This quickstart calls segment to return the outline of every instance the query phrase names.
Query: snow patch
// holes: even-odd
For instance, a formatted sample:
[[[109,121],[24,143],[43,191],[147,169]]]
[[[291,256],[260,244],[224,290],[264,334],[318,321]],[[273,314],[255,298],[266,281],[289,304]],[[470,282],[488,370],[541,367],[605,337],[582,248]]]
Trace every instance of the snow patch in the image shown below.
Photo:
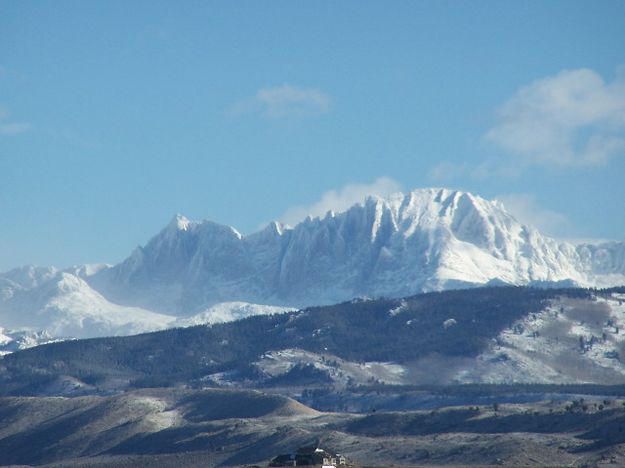
[[[395,316],[400,313],[407,309],[408,305],[406,301],[402,299],[397,307],[393,308],[389,310],[389,314],[391,317]]]
[[[286,374],[296,366],[309,365],[327,374],[336,385],[345,387],[349,384],[358,383],[363,384],[377,382],[389,384],[403,384],[406,371],[404,367],[398,364],[387,362],[372,362],[358,363],[347,361],[330,354],[319,354],[299,349],[286,349],[266,353],[254,364],[266,377],[277,377]]]
[[[295,310],[294,308],[254,304],[243,302],[224,302],[212,306],[202,312],[186,318],[176,320],[172,325],[178,327],[186,327],[199,325],[221,323],[233,321],[257,315],[269,315],[273,314],[284,313]]]
[[[595,297],[591,300],[563,298],[553,301],[545,310],[528,316],[514,323],[497,337],[485,352],[478,357],[474,367],[459,374],[456,379],[461,382],[483,382],[498,383],[523,382],[546,383],[623,383],[625,379],[625,360],[623,354],[625,347],[625,302],[619,295],[614,294],[609,297]]]
[[[453,326],[457,325],[457,321],[453,318],[449,318],[443,322],[443,326],[446,330],[447,329]]]

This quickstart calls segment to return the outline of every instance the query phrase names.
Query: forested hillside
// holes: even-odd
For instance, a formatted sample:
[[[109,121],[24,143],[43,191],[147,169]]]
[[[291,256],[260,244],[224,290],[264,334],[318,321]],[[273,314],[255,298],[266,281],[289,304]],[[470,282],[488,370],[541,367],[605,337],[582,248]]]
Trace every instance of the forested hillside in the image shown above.
[[[0,394],[27,394],[77,392],[87,393],[117,390],[128,387],[170,386],[179,384],[207,385],[206,376],[222,373],[234,374],[250,383],[260,379],[258,367],[250,365],[268,352],[286,349],[298,349],[356,363],[371,362],[407,363],[432,354],[448,358],[477,356],[502,330],[511,328],[516,321],[543,310],[553,298],[565,296],[570,298],[589,299],[597,292],[580,289],[544,289],[517,287],[493,287],[423,294],[399,300],[359,300],[326,307],[315,307],[292,313],[253,317],[230,323],[171,330],[134,336],[70,341],[42,346],[7,355],[0,363]]]

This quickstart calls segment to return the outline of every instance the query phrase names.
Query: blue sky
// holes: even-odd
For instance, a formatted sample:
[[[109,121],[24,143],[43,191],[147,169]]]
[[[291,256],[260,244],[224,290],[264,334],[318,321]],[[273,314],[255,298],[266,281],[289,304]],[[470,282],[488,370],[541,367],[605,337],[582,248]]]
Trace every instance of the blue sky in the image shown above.
[[[517,216],[560,238],[625,238],[625,1],[312,2],[2,1],[0,10],[0,271],[28,263],[63,266],[88,262],[117,262],[163,227],[177,211],[193,219],[211,219],[250,233],[272,218],[292,221],[303,213],[343,205],[364,194],[431,186],[448,186],[503,200]]]

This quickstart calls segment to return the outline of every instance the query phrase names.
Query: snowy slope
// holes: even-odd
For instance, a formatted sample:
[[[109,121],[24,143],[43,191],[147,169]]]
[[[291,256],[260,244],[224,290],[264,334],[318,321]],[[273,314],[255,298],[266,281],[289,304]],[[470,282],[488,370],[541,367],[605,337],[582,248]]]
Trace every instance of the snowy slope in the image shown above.
[[[453,380],[461,382],[485,382],[490,383],[513,382],[574,383],[588,382],[609,384],[622,383],[625,379],[625,295],[613,294],[608,298],[597,297],[593,301],[565,298],[555,301],[541,313],[530,315],[515,323],[508,329],[503,331],[487,350],[472,363],[456,373]]]
[[[67,338],[58,337],[54,337],[45,331],[38,332],[25,330],[19,331],[10,331],[0,328],[0,356],[6,355],[16,351],[54,342],[63,341]]]
[[[429,384],[445,385],[461,383],[552,383],[556,384],[571,383],[622,384],[625,380],[625,294],[613,293],[582,298],[557,296],[550,300],[544,309],[513,322],[492,339],[478,356],[432,353],[402,362],[356,362],[347,360],[333,354],[326,349],[322,354],[298,348],[277,349],[263,353],[252,365],[255,369],[255,384],[271,385],[272,380],[283,379],[273,384],[282,385],[288,381],[291,385],[304,386],[311,381],[332,383],[339,388],[355,384],[369,385],[375,382],[390,384],[418,385]],[[241,384],[249,375],[235,370],[206,375],[205,379],[219,385],[231,386]],[[401,301],[398,306],[389,310],[387,315],[401,318],[403,314],[412,314],[406,301]],[[439,323],[443,328],[467,326],[465,321],[450,318]],[[412,320],[407,320],[405,326],[410,328]]]
[[[185,327],[199,325],[221,323],[233,321],[256,315],[262,315],[282,313],[294,310],[293,308],[253,304],[242,302],[226,302],[213,305],[204,311],[189,317],[177,319],[172,325],[176,327]]]
[[[38,267],[30,265],[22,267],[16,268],[0,275],[0,301],[4,301],[8,300],[20,291],[31,289],[51,279],[58,271],[53,267]]]

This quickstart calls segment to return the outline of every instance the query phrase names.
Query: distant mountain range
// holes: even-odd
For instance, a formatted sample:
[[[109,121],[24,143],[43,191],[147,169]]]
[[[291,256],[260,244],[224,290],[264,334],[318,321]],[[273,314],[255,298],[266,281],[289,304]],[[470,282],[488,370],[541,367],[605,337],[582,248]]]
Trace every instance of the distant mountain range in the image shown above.
[[[328,212],[324,218],[309,218],[292,227],[273,222],[261,231],[243,237],[236,229],[209,221],[194,222],[178,215],[143,247],[138,247],[126,260],[116,265],[83,265],[64,270],[27,266],[0,275],[0,326],[8,330],[45,331],[46,338],[63,336],[86,337],[129,334],[177,326],[226,321],[251,315],[273,313],[292,308],[335,303],[358,297],[401,297],[429,291],[498,284],[601,287],[625,285],[625,242],[574,245],[547,237],[533,228],[519,223],[498,201],[489,201],[469,193],[444,189],[421,189],[384,198],[371,197],[341,213]]]

